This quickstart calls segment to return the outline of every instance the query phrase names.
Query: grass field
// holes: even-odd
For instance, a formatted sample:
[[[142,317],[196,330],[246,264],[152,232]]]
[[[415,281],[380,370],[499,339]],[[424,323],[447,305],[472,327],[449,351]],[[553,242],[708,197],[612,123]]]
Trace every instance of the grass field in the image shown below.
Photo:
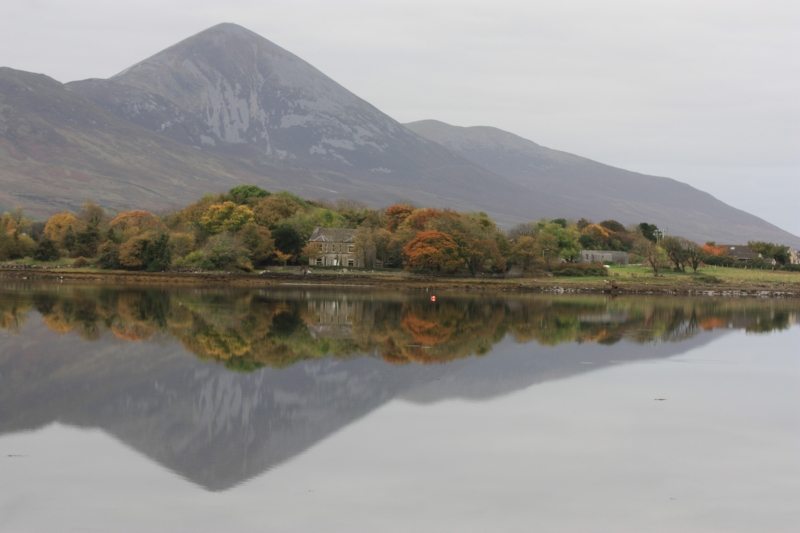
[[[310,273],[305,274],[306,266],[274,267],[251,273],[192,272],[173,272],[155,273],[101,270],[89,267],[74,268],[64,259],[51,263],[35,263],[41,270],[16,270],[0,267],[0,279],[54,277],[73,281],[148,284],[220,284],[234,286],[278,285],[283,283],[351,285],[355,284],[387,287],[475,289],[492,290],[564,290],[572,292],[603,292],[614,289],[622,293],[715,294],[736,292],[751,294],[771,293],[800,296],[800,272],[793,272],[715,267],[703,267],[696,273],[683,273],[664,270],[655,277],[650,269],[642,265],[610,266],[608,276],[562,277],[547,275],[518,278],[505,278],[492,276],[458,277],[419,276],[400,270],[372,270],[312,268]],[[20,260],[16,265],[30,263]]]
[[[684,273],[664,270],[654,277],[651,269],[642,265],[612,266],[609,272],[610,278],[621,283],[644,283],[662,286],[686,287],[692,285],[722,285],[727,287],[740,285],[744,288],[762,288],[774,290],[778,287],[792,287],[796,289],[800,288],[800,272],[777,271],[709,266],[701,267],[697,273],[688,272]]]

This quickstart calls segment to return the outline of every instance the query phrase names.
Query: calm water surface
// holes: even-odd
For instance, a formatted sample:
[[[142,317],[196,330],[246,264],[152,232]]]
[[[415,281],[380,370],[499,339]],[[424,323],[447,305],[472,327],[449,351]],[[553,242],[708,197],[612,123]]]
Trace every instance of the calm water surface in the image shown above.
[[[7,283],[0,287],[0,531],[193,531],[351,532],[356,531],[797,532],[800,516],[800,308],[799,301],[465,295],[444,293],[432,304],[427,293],[313,290],[144,290]]]

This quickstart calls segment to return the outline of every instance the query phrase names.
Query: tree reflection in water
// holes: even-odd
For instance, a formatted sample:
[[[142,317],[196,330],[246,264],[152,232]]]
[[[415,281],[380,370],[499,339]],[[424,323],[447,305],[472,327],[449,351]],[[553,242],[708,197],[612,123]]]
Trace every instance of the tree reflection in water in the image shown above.
[[[24,291],[13,290],[0,299],[0,327],[15,332],[34,309],[52,331],[94,340],[109,332],[121,340],[134,342],[151,338],[158,333],[173,336],[198,357],[220,361],[232,370],[249,371],[262,367],[284,368],[300,361],[325,357],[345,358],[365,354],[376,355],[393,364],[430,364],[489,353],[493,345],[509,335],[520,343],[534,342],[548,346],[571,342],[612,345],[624,339],[636,343],[670,342],[690,338],[699,332],[723,328],[743,329],[754,333],[785,329],[798,320],[800,306],[792,300],[761,300],[694,298],[513,295],[500,297],[445,293],[433,304],[423,293],[258,290],[254,291],[129,289],[33,286]]]

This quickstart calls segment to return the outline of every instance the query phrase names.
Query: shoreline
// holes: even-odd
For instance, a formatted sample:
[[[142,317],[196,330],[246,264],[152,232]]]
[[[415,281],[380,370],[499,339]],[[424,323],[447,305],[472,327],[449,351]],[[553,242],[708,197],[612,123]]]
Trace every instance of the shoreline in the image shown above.
[[[800,298],[800,279],[787,283],[762,282],[738,283],[723,282],[705,283],[696,279],[681,279],[679,284],[669,277],[631,280],[622,280],[615,278],[548,277],[544,278],[451,278],[419,276],[401,272],[313,272],[309,274],[286,272],[237,273],[213,272],[156,272],[85,270],[65,268],[16,268],[0,267],[0,285],[5,281],[39,281],[78,284],[91,284],[98,283],[140,287],[195,286],[246,288],[273,287],[323,287],[380,288],[414,290],[450,290],[496,292],[527,292],[553,294],[667,295],[680,296],[703,296],[781,298]]]

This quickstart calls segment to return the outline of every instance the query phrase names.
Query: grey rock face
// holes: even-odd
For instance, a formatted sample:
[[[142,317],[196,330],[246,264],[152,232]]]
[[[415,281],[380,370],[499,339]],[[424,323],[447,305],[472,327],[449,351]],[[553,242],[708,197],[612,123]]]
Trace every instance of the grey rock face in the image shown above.
[[[418,137],[296,56],[244,28],[231,24],[220,24],[185,40],[127,69],[109,80],[88,80],[70,84],[70,88],[126,119],[199,148],[242,153],[273,163],[301,164],[324,169],[351,172],[367,172],[379,177],[423,167],[433,158],[439,163],[466,165],[463,161]]]

